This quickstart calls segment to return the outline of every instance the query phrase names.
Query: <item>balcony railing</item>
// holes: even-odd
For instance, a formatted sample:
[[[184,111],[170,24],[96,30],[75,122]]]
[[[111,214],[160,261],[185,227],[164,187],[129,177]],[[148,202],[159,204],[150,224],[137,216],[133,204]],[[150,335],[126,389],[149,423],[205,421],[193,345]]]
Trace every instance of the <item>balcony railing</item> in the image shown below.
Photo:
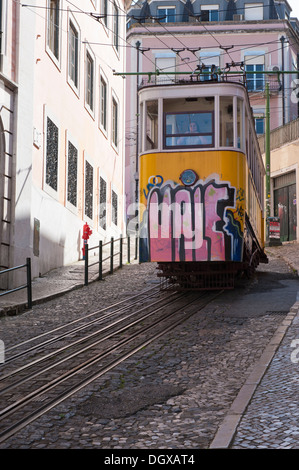
[[[288,143],[299,139],[299,117],[298,119],[291,121],[285,125],[271,131],[270,146],[270,150],[275,150],[283,145]],[[262,154],[265,153],[265,136],[263,135],[258,138],[261,151]]]

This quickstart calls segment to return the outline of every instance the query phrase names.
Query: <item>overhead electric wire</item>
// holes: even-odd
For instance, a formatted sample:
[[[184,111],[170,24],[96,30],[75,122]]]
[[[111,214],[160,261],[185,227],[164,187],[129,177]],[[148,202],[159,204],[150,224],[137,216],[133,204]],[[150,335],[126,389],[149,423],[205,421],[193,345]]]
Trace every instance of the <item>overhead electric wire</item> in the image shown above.
[[[235,6],[235,11],[242,11],[244,12],[248,10],[256,8],[256,5],[246,5],[248,6],[239,7]],[[130,8],[136,7],[135,6],[135,4],[137,8],[141,9],[144,2],[141,3],[137,2]],[[276,6],[279,5],[285,5],[285,2],[282,2],[276,1],[274,5],[277,14],[277,10]],[[196,18],[201,17],[201,13],[196,13],[192,12],[192,16]],[[227,12],[227,8],[223,9],[219,9],[215,11],[220,12]],[[270,3],[265,5],[262,5],[266,8],[270,7],[273,5]],[[172,12],[172,16],[176,17],[177,16],[183,16],[179,13],[178,13],[173,14]],[[205,4],[205,6],[210,6],[207,4]],[[207,11],[208,9],[206,10],[200,10],[203,11]]]
[[[77,10],[72,10],[68,9],[68,12],[84,14],[98,22],[106,16],[116,16],[111,14],[97,16],[93,16],[95,13],[85,11],[73,3],[69,0],[65,0],[73,7]],[[201,24],[204,28],[218,44],[219,48],[224,50],[224,52],[213,56],[209,56],[209,58],[217,58],[227,54],[233,62],[234,62],[228,50],[228,46],[222,45],[209,29],[201,22]],[[137,46],[131,43],[126,39],[117,34],[118,38],[126,44],[119,44],[118,47],[129,47],[138,50]],[[169,34],[175,37],[185,49],[190,51],[190,47],[187,46],[165,26],[165,24],[160,22],[160,24],[165,30]],[[155,34],[154,35],[163,45],[167,49],[177,53],[175,48],[171,47]],[[52,7],[46,7],[35,5],[22,4],[21,2],[17,2],[22,6],[30,8],[38,8],[49,9]],[[103,44],[95,42],[90,42],[87,40],[80,42],[84,44],[87,43],[90,45],[108,45],[113,46],[113,44]],[[272,40],[271,42],[248,45],[245,49],[255,46],[255,47],[273,43]],[[186,60],[179,56],[192,71],[191,63],[198,63],[199,57],[197,59],[186,64]],[[141,51],[144,54],[149,51],[160,49],[155,46],[155,48],[146,48],[149,50]],[[146,57],[154,66],[156,71],[156,63],[146,55]],[[158,68],[159,72],[167,71],[167,69],[172,67],[166,67],[162,68]],[[115,32],[105,24],[106,29],[114,34]],[[152,33],[145,25],[145,23],[140,23],[140,25]],[[273,51],[265,52],[265,55],[274,53],[279,48]],[[214,46],[208,46],[203,49],[214,48]],[[111,70],[115,70],[107,63],[106,64]],[[255,7],[248,6],[241,9],[253,8]],[[124,10],[118,7],[119,10],[127,14]],[[239,52],[240,49],[236,49],[232,52]],[[113,0],[109,0],[110,4],[114,4]],[[221,12],[226,10],[217,10]],[[65,9],[61,9],[59,10],[65,11]],[[161,50],[165,50],[162,47]],[[232,47],[237,47],[233,45]]]
[[[80,13],[88,15],[97,15],[96,11],[87,11],[81,9],[79,10],[72,10],[65,8],[60,7],[56,10],[63,11],[68,11],[72,13]],[[19,2],[21,6],[33,8],[50,10],[54,8],[50,6],[45,6],[29,4]],[[236,11],[240,10],[244,11],[256,8],[256,6],[251,6],[247,5],[249,6],[237,7],[235,9]],[[119,16],[128,17],[128,13],[120,7],[117,8],[125,14]],[[196,18],[201,17],[201,13],[194,13],[193,11],[191,16],[193,16]],[[112,13],[107,13],[104,15],[99,14],[98,16],[107,16],[111,17],[116,16]],[[216,11],[221,12],[227,12],[227,9],[220,9]],[[275,6],[283,4],[284,6],[284,2],[276,2]],[[183,15],[176,13],[171,15],[175,17]],[[76,8],[80,8],[67,0],[65,0],[72,5]],[[141,9],[142,5],[135,3],[136,6]],[[271,3],[263,6],[266,7],[271,7]],[[114,4],[114,1],[109,0],[110,3]],[[206,9],[202,11],[207,11]]]
[[[96,12],[92,12],[83,10],[69,0],[65,0],[72,6],[77,9],[75,10],[59,8],[58,10],[63,11],[67,11],[73,13],[77,13],[84,14],[97,21],[107,16],[109,17],[113,17],[116,15],[108,13],[104,15],[98,14],[97,16]],[[21,6],[33,8],[41,8],[47,10],[51,9],[51,7],[47,6],[32,5],[18,2]],[[118,14],[118,16],[128,16],[128,13],[120,7],[118,5],[118,10],[122,11],[125,14],[123,15]],[[257,7],[253,6],[248,6],[246,7],[241,7],[240,9],[244,10]],[[163,22],[163,26],[169,34],[173,33],[167,29]],[[137,47],[129,43],[128,47]],[[111,0],[107,0],[113,5],[115,3]],[[124,42],[128,42],[125,39],[119,36]],[[135,5],[139,8],[142,7],[138,4]],[[203,27],[207,28],[207,26],[201,23]],[[227,47],[222,45],[221,46],[219,42],[220,47]],[[263,5],[266,7],[271,5]],[[211,34],[210,31],[207,30],[208,33]],[[225,10],[217,10],[220,11],[227,11]],[[167,48],[171,49],[168,45]],[[100,43],[92,43],[94,44],[98,44]],[[100,44],[105,46],[106,44]],[[159,24],[162,25],[161,21]],[[107,28],[108,29],[111,31],[111,29]],[[194,15],[197,16],[199,15]],[[112,44],[107,44],[108,45]]]

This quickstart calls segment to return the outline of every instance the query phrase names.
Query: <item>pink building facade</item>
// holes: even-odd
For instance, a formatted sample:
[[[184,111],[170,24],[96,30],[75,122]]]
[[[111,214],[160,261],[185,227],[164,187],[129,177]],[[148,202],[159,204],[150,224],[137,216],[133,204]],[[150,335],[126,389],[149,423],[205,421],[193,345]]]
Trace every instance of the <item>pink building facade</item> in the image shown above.
[[[138,144],[138,129],[136,121],[136,100],[138,84],[144,79],[173,81],[179,79],[181,73],[191,73],[201,70],[207,74],[211,69],[234,72],[242,70],[247,71],[247,85],[258,135],[265,132],[266,83],[269,82],[271,119],[270,126],[274,129],[298,117],[298,104],[291,99],[297,72],[299,48],[298,20],[291,18],[291,10],[288,2],[280,2],[278,7],[275,2],[213,1],[175,2],[159,0],[132,5],[129,15],[127,39],[131,47],[127,54],[127,71],[134,72],[139,71],[140,76],[127,76],[127,98],[126,163],[126,185],[127,207],[136,200],[137,176],[138,160],[136,160],[136,141]],[[273,71],[293,71],[293,74],[277,75]],[[202,75],[201,80],[208,80],[211,75]],[[160,72],[159,76],[147,74],[156,71]]]

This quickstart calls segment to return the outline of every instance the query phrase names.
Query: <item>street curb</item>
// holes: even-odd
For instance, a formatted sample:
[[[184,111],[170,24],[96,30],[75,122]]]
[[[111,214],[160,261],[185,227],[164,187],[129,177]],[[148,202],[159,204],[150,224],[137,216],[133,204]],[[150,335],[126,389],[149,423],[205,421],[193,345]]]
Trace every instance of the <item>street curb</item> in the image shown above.
[[[11,316],[17,315],[22,313],[26,311],[30,311],[28,308],[28,303],[29,302],[26,301],[0,307],[0,317]],[[35,305],[41,304],[59,297],[64,295],[70,292],[84,287],[84,283],[80,284],[77,284],[55,293],[51,294],[38,298],[32,299],[32,306]]]
[[[230,409],[219,427],[209,448],[212,449],[229,449],[237,430],[237,428],[248,406],[253,397],[256,390],[271,363],[274,356],[288,329],[297,315],[299,310],[299,301],[296,301],[285,318],[277,329],[272,338],[266,347],[260,358],[255,365],[252,371],[233,402]]]

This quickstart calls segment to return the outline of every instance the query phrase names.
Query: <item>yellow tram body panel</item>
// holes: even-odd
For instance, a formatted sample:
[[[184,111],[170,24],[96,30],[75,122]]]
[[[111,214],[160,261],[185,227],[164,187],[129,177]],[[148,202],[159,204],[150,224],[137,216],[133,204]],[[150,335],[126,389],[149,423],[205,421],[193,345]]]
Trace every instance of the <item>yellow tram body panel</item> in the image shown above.
[[[235,150],[202,150],[200,151],[184,151],[145,153],[140,156],[140,221],[141,227],[140,248],[140,261],[166,262],[173,261],[242,261],[245,223],[245,212],[249,216],[261,245],[263,238],[263,214],[257,199],[248,168],[246,154]]]
[[[222,181],[230,181],[232,185],[245,187],[246,183],[247,168],[246,157],[243,153],[234,151],[218,150],[209,150],[197,152],[192,151],[188,152],[177,152],[167,153],[169,152],[143,154],[140,158],[140,175],[141,203],[146,204],[146,199],[143,190],[148,186],[150,178],[157,175],[161,175],[164,181],[171,180],[180,183],[179,177],[185,169],[192,169],[197,172],[199,179],[205,180],[211,175],[217,173]]]

